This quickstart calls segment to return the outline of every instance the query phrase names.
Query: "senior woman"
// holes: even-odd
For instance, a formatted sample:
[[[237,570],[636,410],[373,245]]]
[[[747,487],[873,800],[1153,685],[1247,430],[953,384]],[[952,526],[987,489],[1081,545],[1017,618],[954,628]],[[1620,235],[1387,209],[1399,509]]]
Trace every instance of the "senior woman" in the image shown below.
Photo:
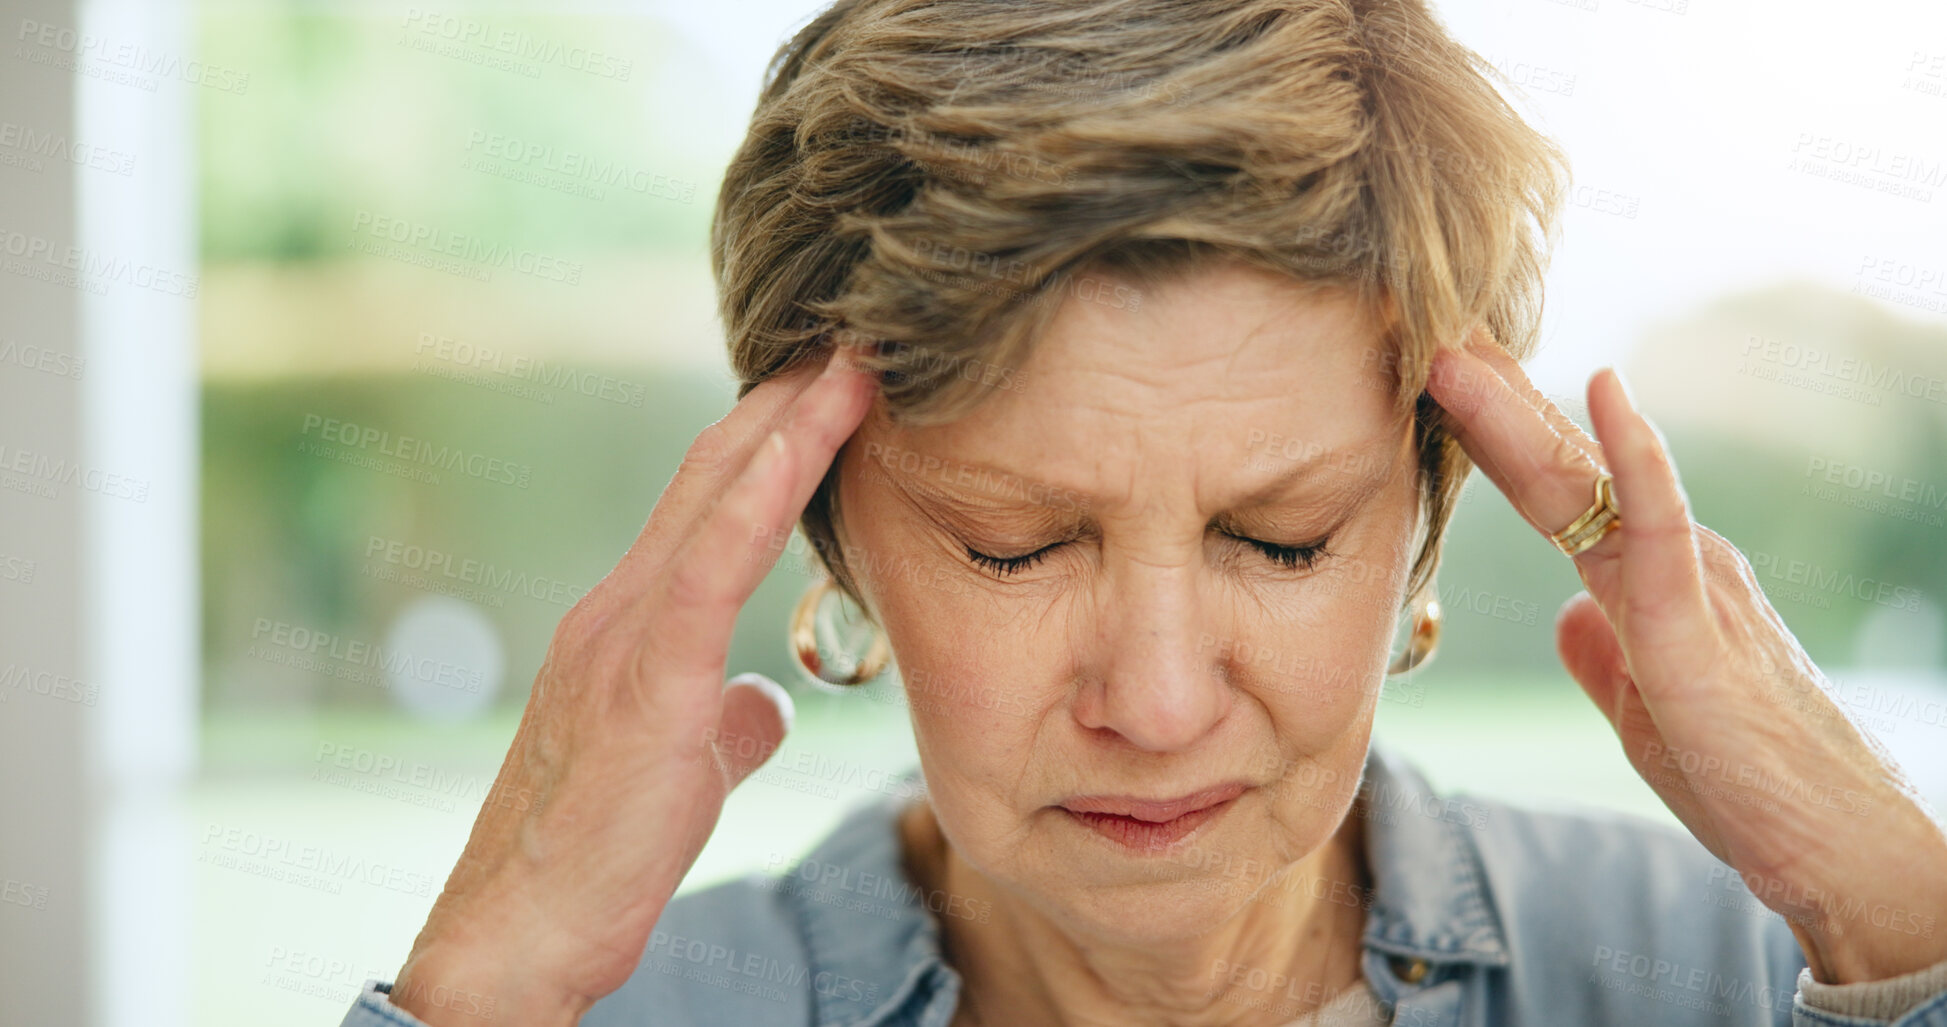
[[[1947,833],[1841,710],[1729,542],[1693,522],[1663,443],[1610,371],[1589,382],[1590,439],[1529,383],[1517,362],[1535,346],[1543,243],[1561,193],[1561,164],[1415,0],[840,0],[783,47],[719,198],[712,251],[742,399],[698,438],[620,565],[561,621],[494,792],[540,796],[538,807],[490,801],[395,983],[369,985],[345,1023],[708,1025],[1947,1024]],[[1368,736],[1400,621],[1414,625],[1398,667],[1431,651],[1439,543],[1464,475],[1476,463],[1586,584],[1556,621],[1561,660],[1617,731],[1625,756],[1695,836],[1619,817],[1540,812],[1441,794]],[[722,676],[736,615],[798,522],[839,591],[871,616],[907,690],[924,797],[865,805],[798,865],[671,900],[733,788],[779,745],[793,707],[773,682]],[[811,644],[806,665],[845,682],[876,670],[825,666]]]

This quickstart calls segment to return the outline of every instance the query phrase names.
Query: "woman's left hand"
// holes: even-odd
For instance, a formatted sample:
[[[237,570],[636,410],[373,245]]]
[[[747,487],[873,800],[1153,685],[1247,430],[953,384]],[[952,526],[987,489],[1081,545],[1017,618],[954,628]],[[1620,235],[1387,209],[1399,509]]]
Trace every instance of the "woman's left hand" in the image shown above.
[[[1568,600],[1557,619],[1557,649],[1567,668],[1616,729],[1628,759],[1685,826],[1717,857],[1732,867],[1765,905],[1787,918],[1818,981],[1848,983],[1898,976],[1947,959],[1947,834],[1885,751],[1854,724],[1829,694],[1825,679],[1769,603],[1744,556],[1722,536],[1694,522],[1662,438],[1636,408],[1613,370],[1598,371],[1588,386],[1592,440],[1531,384],[1517,363],[1481,330],[1465,345],[1441,348],[1427,390],[1452,417],[1464,449],[1534,528],[1551,537],[1592,506],[1597,474],[1610,472],[1621,526],[1572,559],[1587,590]]]

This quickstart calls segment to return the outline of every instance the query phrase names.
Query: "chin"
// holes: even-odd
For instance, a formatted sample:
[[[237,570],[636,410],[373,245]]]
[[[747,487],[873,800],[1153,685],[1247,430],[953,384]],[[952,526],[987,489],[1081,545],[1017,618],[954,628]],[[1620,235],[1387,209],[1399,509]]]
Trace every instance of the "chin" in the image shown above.
[[[1054,904],[1043,911],[1073,928],[1109,943],[1128,946],[1164,946],[1205,936],[1237,917],[1249,906],[1258,886],[1239,879],[1219,876],[1189,875],[1177,880],[1139,885],[1081,886],[1078,890],[1054,897]]]
[[[1311,847],[1285,846],[1271,840],[1282,835],[1285,826],[1273,822],[1259,803],[1246,801],[1202,830],[1167,847],[1132,848],[1070,823],[1058,812],[1050,833],[1059,841],[1045,849],[1035,880],[1017,884],[1048,917],[1119,945],[1163,944],[1206,935],[1241,914],[1304,854],[1328,841],[1332,832],[1320,816]]]

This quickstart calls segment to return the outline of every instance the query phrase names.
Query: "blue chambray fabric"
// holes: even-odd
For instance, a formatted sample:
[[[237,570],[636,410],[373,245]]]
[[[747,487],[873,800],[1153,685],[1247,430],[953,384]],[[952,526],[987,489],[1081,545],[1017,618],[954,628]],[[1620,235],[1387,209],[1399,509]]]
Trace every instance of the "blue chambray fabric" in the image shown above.
[[[1805,960],[1783,918],[1763,907],[1734,873],[1685,832],[1617,813],[1530,809],[1462,793],[1437,794],[1418,771],[1380,744],[1369,751],[1361,783],[1372,884],[1363,939],[1365,980],[1394,1024],[1427,1027],[1471,1025],[1618,1027],[1864,1027],[1889,1023],[1806,1007],[1795,986]],[[981,917],[983,911],[917,888],[903,873],[895,819],[904,800],[884,799],[857,808],[801,862],[779,876],[755,875],[681,896],[666,910],[633,977],[587,1013],[585,1027],[947,1027],[956,1008],[961,980],[942,957],[936,916]],[[389,1004],[386,982],[369,982],[341,1027],[423,1027]],[[1898,1027],[1947,1027],[1947,991],[1892,1021]],[[1282,998],[1267,987],[1266,1009]]]

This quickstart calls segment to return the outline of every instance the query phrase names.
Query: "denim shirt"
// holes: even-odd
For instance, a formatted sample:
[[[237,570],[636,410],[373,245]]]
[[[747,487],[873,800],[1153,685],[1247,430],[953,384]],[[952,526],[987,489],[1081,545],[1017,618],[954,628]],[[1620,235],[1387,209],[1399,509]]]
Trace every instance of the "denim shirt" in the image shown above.
[[[1460,793],[1443,797],[1399,757],[1376,745],[1369,752],[1359,789],[1372,887],[1364,894],[1335,897],[1366,906],[1362,972],[1385,1020],[1412,1027],[1487,1025],[1726,1027],[1805,1025],[1947,1027],[1947,990],[1932,993],[1892,1022],[1808,1007],[1798,985],[1806,961],[1784,919],[1761,905],[1736,874],[1685,832],[1621,814],[1534,811]],[[938,917],[984,918],[992,911],[962,898],[923,891],[905,876],[896,820],[903,802],[886,798],[855,809],[813,852],[779,876],[756,875],[677,897],[660,918],[638,968],[621,989],[597,1002],[580,1022],[591,1027],[948,1027],[959,1001],[960,977],[943,959]],[[1265,969],[1213,967],[1233,984],[1240,1017],[1297,1007],[1302,991]],[[389,1004],[386,982],[370,982],[341,1027],[418,1027],[419,1021]]]

